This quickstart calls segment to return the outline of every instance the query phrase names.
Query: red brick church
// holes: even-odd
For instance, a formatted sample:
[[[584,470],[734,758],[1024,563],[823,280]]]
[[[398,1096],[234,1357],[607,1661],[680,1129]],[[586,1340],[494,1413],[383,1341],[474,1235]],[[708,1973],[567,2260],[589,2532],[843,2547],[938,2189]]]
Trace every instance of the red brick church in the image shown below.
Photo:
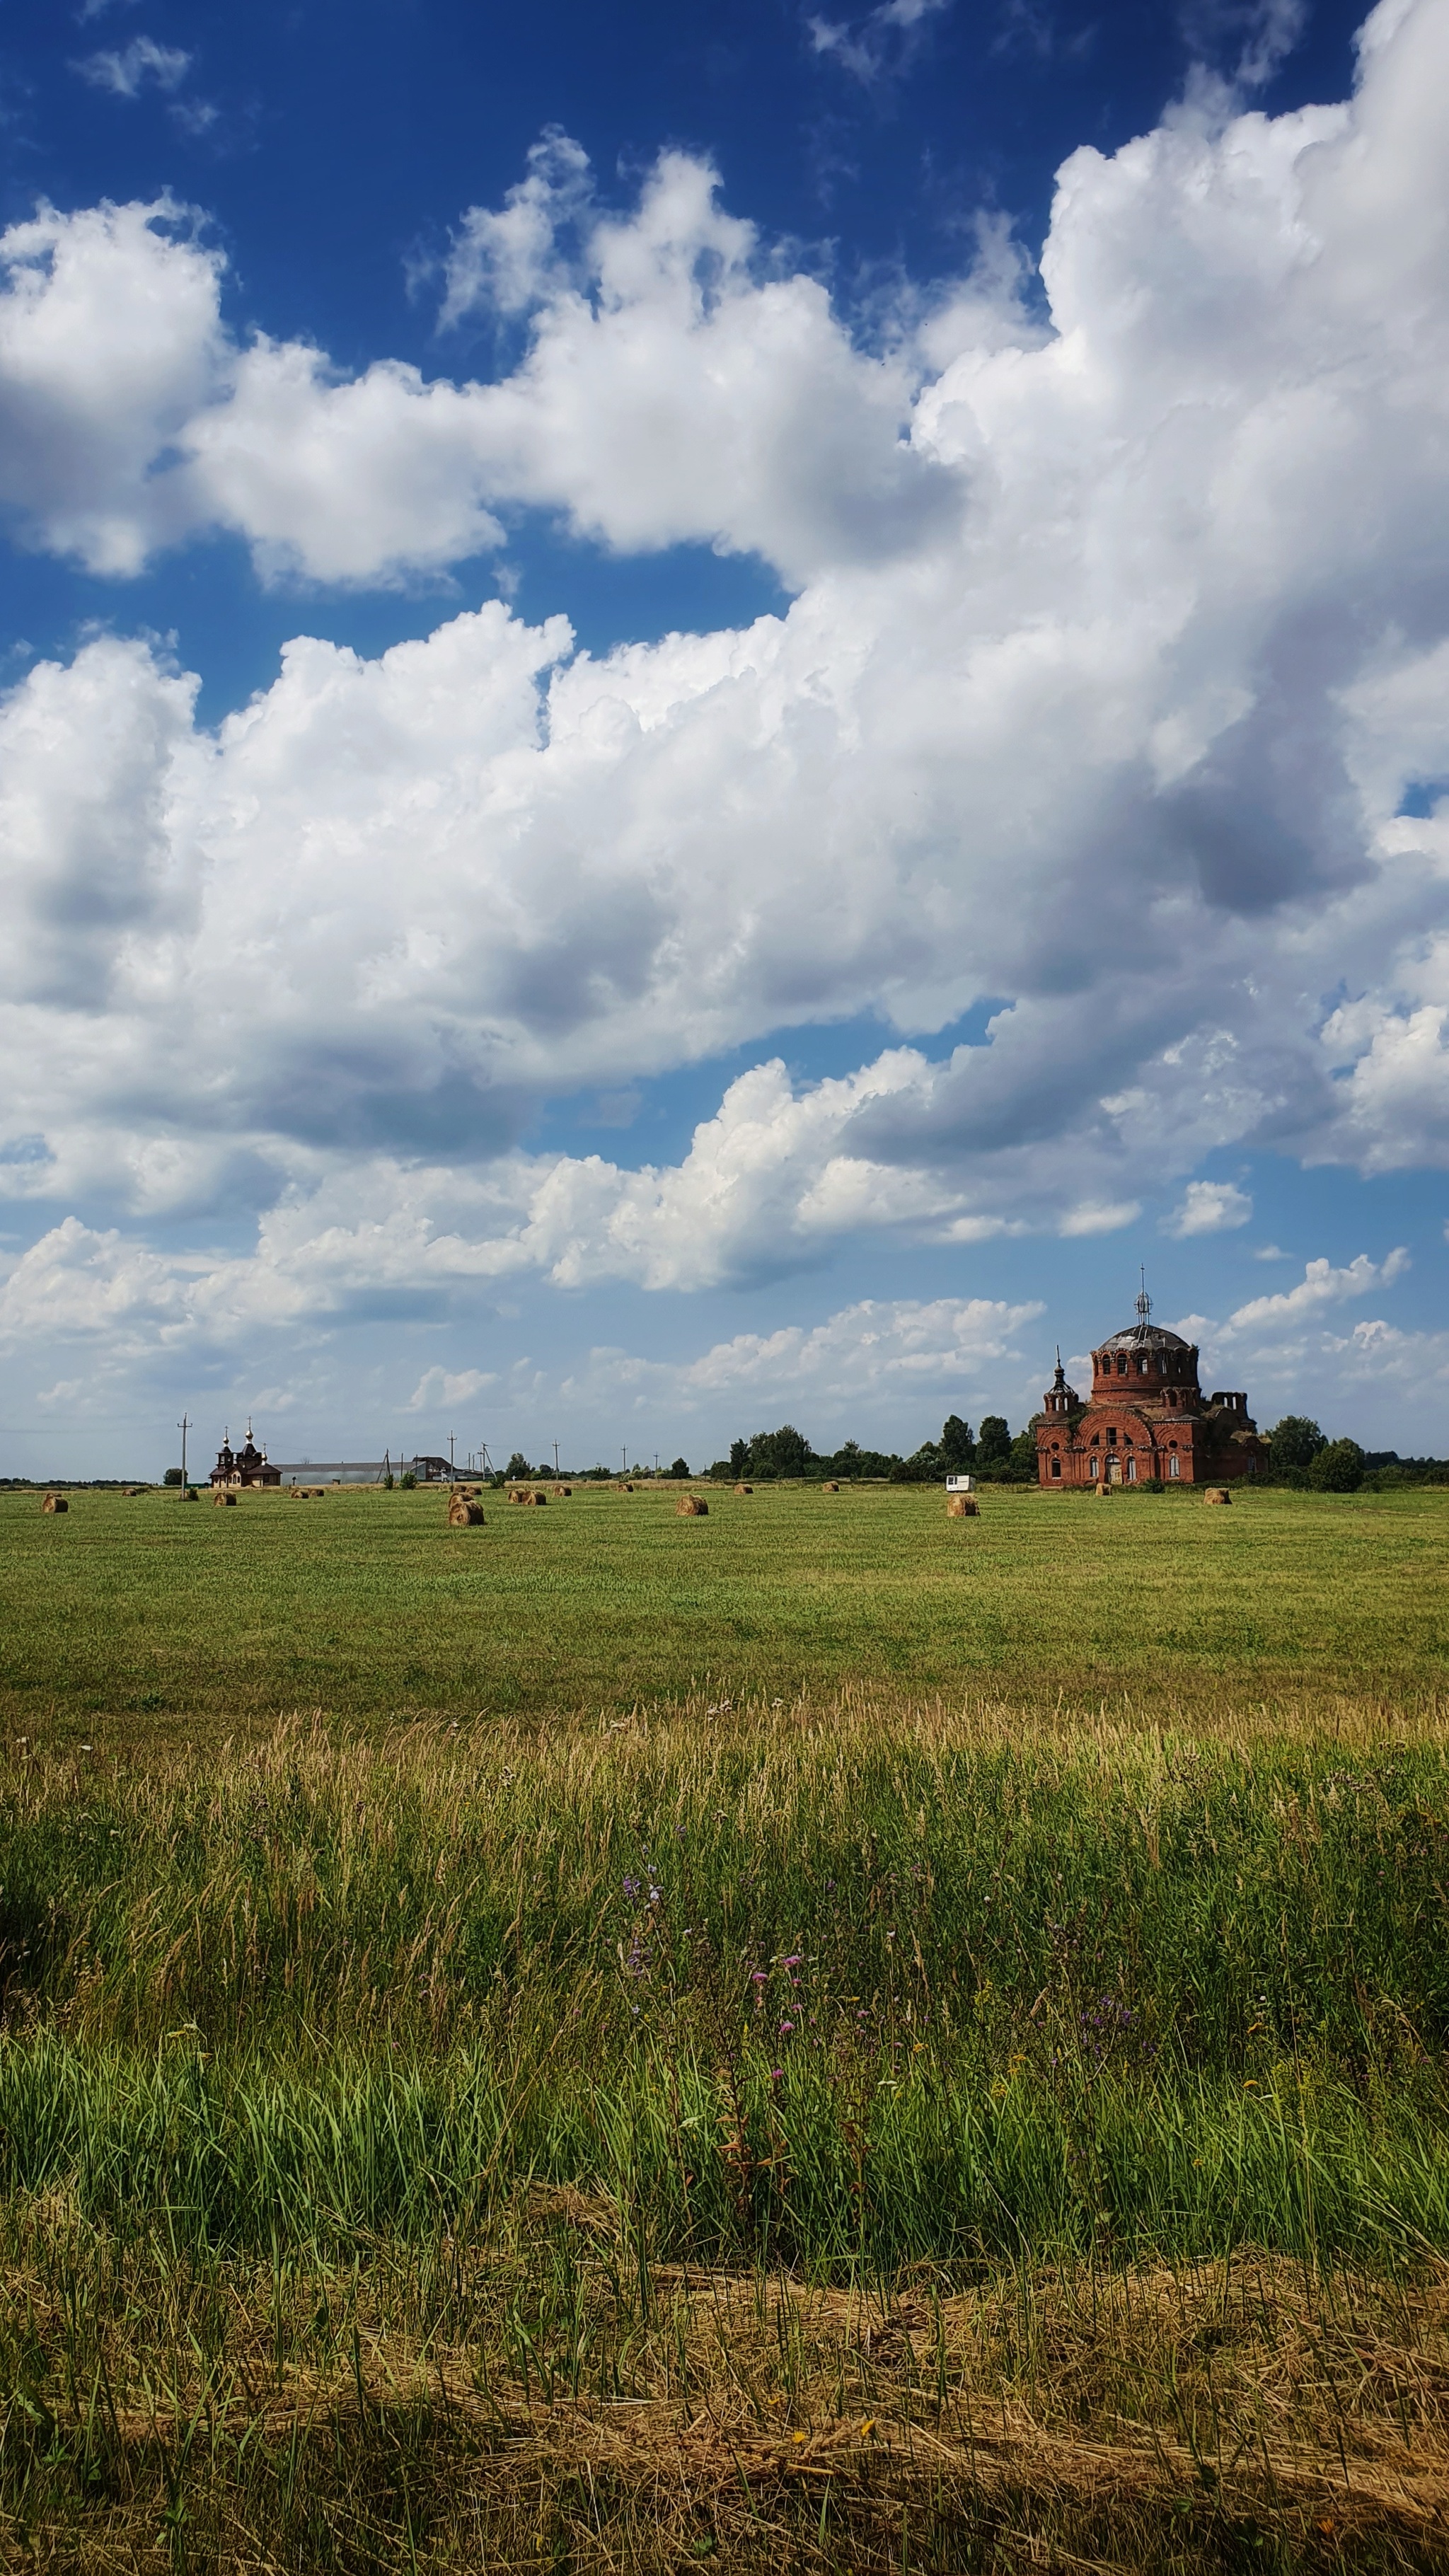
[[[1155,1482],[1218,1483],[1256,1475],[1265,1467],[1269,1450],[1248,1413],[1245,1393],[1217,1391],[1205,1400],[1198,1382],[1198,1348],[1150,1321],[1151,1303],[1144,1287],[1136,1302],[1138,1321],[1093,1351],[1093,1388],[1086,1402],[1066,1382],[1060,1358],[1035,1427],[1040,1485],[1045,1489],[1121,1487]]]

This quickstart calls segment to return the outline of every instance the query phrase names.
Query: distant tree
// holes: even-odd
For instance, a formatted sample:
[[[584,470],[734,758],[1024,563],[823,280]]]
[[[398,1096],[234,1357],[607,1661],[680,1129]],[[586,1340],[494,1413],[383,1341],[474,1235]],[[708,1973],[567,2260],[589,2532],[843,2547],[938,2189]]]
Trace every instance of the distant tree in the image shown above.
[[[1011,1438],[1006,1417],[988,1416],[983,1418],[976,1444],[976,1463],[985,1474],[998,1474],[1009,1464],[1011,1453]]]
[[[748,1444],[747,1473],[756,1478],[802,1477],[813,1454],[806,1439],[794,1426],[787,1423],[776,1430],[755,1435]]]
[[[669,1471],[670,1476],[677,1479],[687,1478],[690,1471],[686,1460],[681,1455],[673,1461]]]
[[[908,1458],[895,1461],[890,1471],[892,1481],[900,1483],[919,1483],[936,1481],[945,1471],[945,1462],[941,1448],[936,1443],[927,1442]]]
[[[729,1472],[738,1478],[744,1476],[749,1469],[751,1443],[746,1439],[740,1438],[733,1441],[730,1448],[728,1463]]]
[[[410,1468],[402,1470],[398,1480],[400,1490],[409,1491],[415,1490],[417,1483],[416,1473]]]
[[[509,1459],[504,1473],[507,1480],[522,1481],[531,1478],[534,1472],[528,1460],[522,1453],[514,1452]]]
[[[968,1471],[977,1463],[977,1445],[969,1423],[953,1413],[943,1425],[939,1444],[946,1470],[953,1473]]]
[[[1342,1438],[1324,1444],[1318,1451],[1308,1471],[1309,1483],[1314,1490],[1332,1492],[1352,1492],[1362,1484],[1364,1475],[1364,1453],[1359,1444],[1350,1438]]]
[[[1271,1470],[1276,1474],[1310,1469],[1315,1459],[1327,1445],[1326,1436],[1316,1421],[1310,1418],[1291,1415],[1282,1418],[1268,1433]]]
[[[1039,1476],[1035,1433],[1030,1429],[1025,1429],[1013,1438],[1010,1449],[1010,1474],[1014,1481],[1036,1483]]]
[[[827,1463],[832,1477],[893,1478],[904,1463],[896,1453],[883,1453],[865,1449],[854,1443],[849,1443]]]
[[[183,1482],[182,1469],[178,1466],[167,1468],[164,1473],[163,1482],[166,1487],[180,1487]]]
[[[390,1491],[394,1489],[395,1480],[392,1472],[389,1468],[384,1474],[383,1481],[384,1489]]]

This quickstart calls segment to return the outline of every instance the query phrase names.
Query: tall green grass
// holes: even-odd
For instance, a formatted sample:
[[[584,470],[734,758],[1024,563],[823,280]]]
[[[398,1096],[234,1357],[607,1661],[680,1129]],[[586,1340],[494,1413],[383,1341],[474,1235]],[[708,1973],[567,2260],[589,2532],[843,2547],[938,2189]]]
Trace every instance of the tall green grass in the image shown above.
[[[1449,2018],[1449,1758],[1441,1735],[1166,1739],[1115,1728],[1025,1735],[988,1717],[889,1723],[864,1706],[826,1723],[755,1710],[582,1735],[414,1729],[379,1749],[293,1728],[260,1750],[131,1775],[97,1764],[12,1765],[0,1811],[0,1919],[10,2036],[0,2051],[0,2190],[69,2191],[93,2218],[166,2210],[169,2226],[230,2247],[472,2225],[531,2176],[605,2192],[652,2255],[731,2260],[767,2247],[804,2264],[967,2262],[1097,2247],[1199,2253],[1246,2239],[1296,2252],[1449,2250],[1441,2062]]]
[[[863,1695],[828,1710],[702,1700],[655,1721],[410,1726],[373,1741],[293,1723],[258,1741],[137,1760],[11,1747],[0,1781],[0,2544],[19,2562],[202,2569],[676,2568],[683,2563],[995,2572],[1028,2565],[1195,2566],[1432,2568],[1449,2372],[1438,2289],[1448,2256],[1449,1730],[1343,1704],[1335,1720],[1156,1727],[1000,1706],[910,1713]]]

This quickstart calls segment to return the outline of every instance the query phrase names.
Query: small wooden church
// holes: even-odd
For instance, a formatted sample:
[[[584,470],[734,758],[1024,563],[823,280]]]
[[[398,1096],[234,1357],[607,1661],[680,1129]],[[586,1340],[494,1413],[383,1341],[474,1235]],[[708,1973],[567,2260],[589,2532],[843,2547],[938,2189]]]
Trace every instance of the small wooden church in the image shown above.
[[[1039,1482],[1044,1489],[1124,1487],[1152,1483],[1222,1483],[1259,1474],[1266,1466],[1268,1450],[1248,1412],[1245,1392],[1217,1391],[1205,1399],[1198,1380],[1199,1348],[1151,1321],[1151,1301],[1144,1286],[1136,1301],[1137,1324],[1113,1335],[1092,1353],[1093,1384],[1086,1402],[1066,1381],[1059,1350],[1054,1378],[1035,1424]]]
[[[265,1450],[256,1448],[249,1419],[245,1444],[233,1452],[226,1433],[209,1481],[213,1489],[232,1489],[280,1487],[280,1469],[269,1464]]]

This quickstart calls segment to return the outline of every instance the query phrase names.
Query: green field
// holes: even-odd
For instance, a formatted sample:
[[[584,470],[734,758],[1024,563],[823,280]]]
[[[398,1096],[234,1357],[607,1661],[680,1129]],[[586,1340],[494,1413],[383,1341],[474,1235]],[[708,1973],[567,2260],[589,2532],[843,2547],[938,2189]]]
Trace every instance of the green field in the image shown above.
[[[1449,1496],[1436,1492],[1341,1497],[1255,1492],[1218,1511],[1190,1495],[1120,1497],[1108,1503],[989,1489],[978,1521],[949,1521],[936,1488],[780,1486],[711,1494],[707,1520],[676,1518],[677,1490],[581,1489],[540,1512],[488,1497],[485,1529],[449,1531],[441,1492],[332,1491],[319,1503],[255,1494],[227,1512],[167,1495],[77,1495],[66,1517],[42,1518],[35,1494],[0,1496],[4,1716],[18,1731],[112,1719],[166,1734],[166,1719],[251,1723],[302,1709],[383,1722],[418,1713],[551,1715],[681,1701],[692,1695],[825,1698],[861,1686],[916,1700],[983,1695],[1094,1706],[1124,1693],[1140,1710],[1328,1704],[1341,1695],[1414,1705],[1441,1688],[1449,1637]]]
[[[237,1510],[84,1494],[56,1521],[29,1495],[0,1502],[9,1726],[0,1760],[0,2557],[4,2564],[182,2569],[808,2569],[1440,2569],[1449,2555],[1449,1725],[1442,1693],[1449,1496],[1123,1497],[1103,1506],[988,1490],[979,1522],[948,1523],[939,1491],[775,1488],[677,1520],[673,1493],[595,1491],[449,1533],[438,1493],[247,1499]]]

